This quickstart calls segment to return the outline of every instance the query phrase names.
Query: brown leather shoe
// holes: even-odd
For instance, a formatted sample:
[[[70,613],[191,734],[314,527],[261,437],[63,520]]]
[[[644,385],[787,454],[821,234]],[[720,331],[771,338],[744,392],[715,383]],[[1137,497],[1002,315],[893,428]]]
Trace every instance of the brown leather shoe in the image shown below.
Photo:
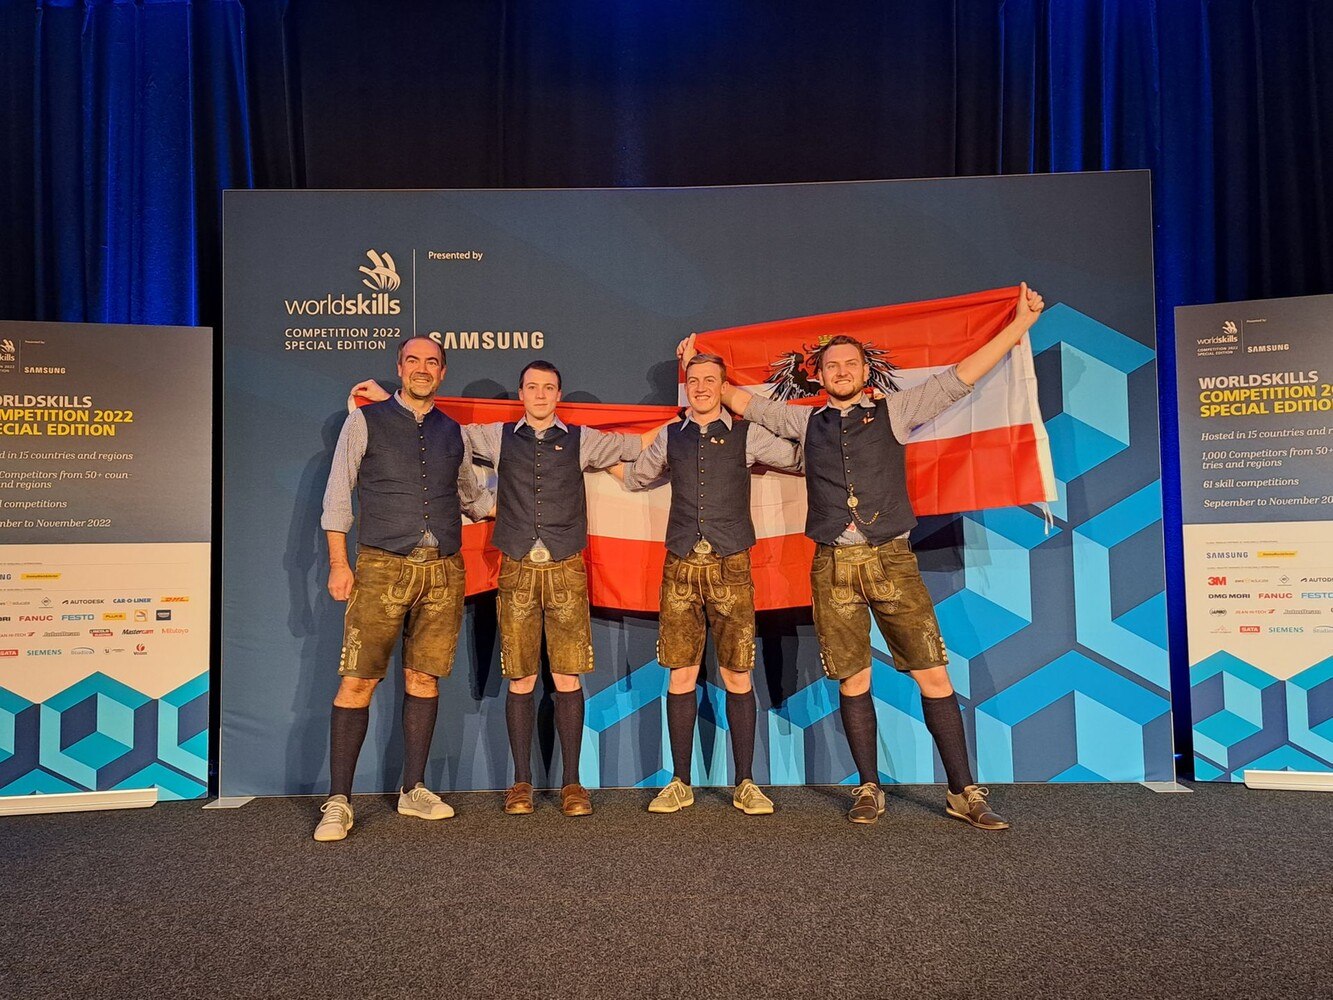
[[[991,809],[987,801],[988,789],[974,784],[966,786],[962,793],[956,794],[946,790],[946,813],[950,816],[964,821],[977,828],[985,830],[1002,830],[1010,828],[1009,822]]]
[[[561,790],[561,808],[564,815],[572,817],[590,815],[593,811],[589,795],[586,789],[580,783],[572,783],[564,786]]]
[[[531,783],[525,782],[517,782],[507,790],[504,803],[504,812],[511,815],[521,815],[530,814],[534,811],[533,798],[533,787]]]

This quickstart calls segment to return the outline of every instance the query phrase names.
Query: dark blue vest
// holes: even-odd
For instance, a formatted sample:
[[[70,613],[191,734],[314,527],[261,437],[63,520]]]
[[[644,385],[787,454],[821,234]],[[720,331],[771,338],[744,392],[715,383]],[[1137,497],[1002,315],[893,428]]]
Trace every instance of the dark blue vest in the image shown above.
[[[460,427],[454,420],[432,407],[419,425],[413,414],[393,398],[363,407],[368,432],[367,447],[358,472],[359,520],[356,537],[363,544],[405,555],[418,545],[427,528],[436,538],[442,555],[452,555],[461,549],[461,508],[456,484],[464,452]]]
[[[499,456],[497,510],[493,544],[512,559],[522,559],[539,537],[556,560],[564,559],[581,551],[587,545],[587,522],[585,489],[580,457],[580,427],[570,427],[567,432],[553,425],[541,441],[526,423],[521,429],[511,423],[504,426]]]
[[[845,414],[831,406],[811,416],[805,440],[805,471],[808,504],[806,535],[819,543],[831,545],[853,520],[852,510],[848,507],[849,485],[858,499],[855,522],[859,530],[873,544],[879,545],[913,528],[917,524],[907,494],[904,457],[905,449],[893,433],[885,401],[879,399],[872,408],[852,407]]]
[[[730,431],[721,420],[715,420],[703,431],[692,421],[673,424],[667,428],[667,453],[672,494],[666,538],[666,548],[676,556],[685,557],[701,537],[707,540],[718,555],[728,555],[748,549],[756,543],[750,509],[750,473],[746,462],[748,424],[736,419]]]

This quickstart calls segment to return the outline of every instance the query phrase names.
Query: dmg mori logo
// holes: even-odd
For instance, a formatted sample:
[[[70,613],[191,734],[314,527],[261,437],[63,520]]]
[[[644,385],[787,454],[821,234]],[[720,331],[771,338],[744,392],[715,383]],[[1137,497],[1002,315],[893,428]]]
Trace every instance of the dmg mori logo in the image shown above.
[[[401,280],[391,254],[370,249],[365,252],[371,266],[361,265],[357,270],[364,275],[360,282],[371,291],[370,296],[358,291],[354,296],[341,293],[330,293],[321,298],[283,299],[288,316],[392,316],[401,314],[401,301],[390,294],[401,286]]]

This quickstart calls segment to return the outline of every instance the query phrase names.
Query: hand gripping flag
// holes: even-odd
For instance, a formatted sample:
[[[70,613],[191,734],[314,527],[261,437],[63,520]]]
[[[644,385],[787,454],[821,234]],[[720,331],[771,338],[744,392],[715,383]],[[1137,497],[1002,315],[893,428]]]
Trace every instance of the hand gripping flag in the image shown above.
[[[886,393],[901,391],[957,363],[996,334],[1012,318],[1019,289],[1007,288],[944,299],[782,320],[702,333],[696,338],[696,349],[724,357],[731,381],[756,393],[801,405],[821,405],[825,400],[813,378],[813,354],[826,338],[845,332],[868,344],[872,389]],[[1056,496],[1048,440],[1040,419],[1032,355],[1027,337],[977,385],[973,393],[913,432],[906,446],[908,489],[917,515],[938,514],[1051,501]],[[593,605],[632,611],[657,612],[670,487],[631,494],[606,472],[585,474],[588,501],[590,594]],[[808,573],[814,544],[803,536],[807,501],[802,477],[756,469],[750,505],[758,539],[752,553],[758,610],[809,605]],[[673,407],[562,402],[558,410],[563,421],[609,431],[641,433],[675,418]],[[489,545],[491,523],[465,524],[463,547],[470,594],[494,588],[500,553]],[[441,398],[436,405],[460,423],[514,421],[523,413],[518,401]]]

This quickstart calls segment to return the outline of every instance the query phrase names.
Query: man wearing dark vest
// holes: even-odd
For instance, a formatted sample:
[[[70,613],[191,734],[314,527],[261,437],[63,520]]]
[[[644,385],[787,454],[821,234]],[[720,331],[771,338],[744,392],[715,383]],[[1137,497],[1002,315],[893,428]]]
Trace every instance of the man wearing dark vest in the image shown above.
[[[535,718],[534,691],[540,665],[543,631],[554,685],[555,723],[562,751],[561,809],[566,816],[583,816],[593,812],[589,795],[579,781],[579,760],[584,724],[584,695],[579,676],[593,669],[587,572],[582,555],[588,539],[584,471],[601,470],[638,457],[643,445],[639,435],[604,433],[592,428],[566,425],[554,412],[561,398],[561,375],[553,364],[540,360],[528,364],[520,374],[519,396],[525,415],[515,423],[470,424],[463,428],[475,458],[492,464],[498,477],[496,523],[492,542],[502,553],[498,584],[498,606],[502,675],[507,678],[506,719],[516,779],[506,794],[503,811],[515,815],[533,813],[532,738]]]
[[[811,571],[814,620],[825,674],[840,682],[840,714],[860,781],[848,817],[854,823],[873,824],[884,811],[884,795],[879,786],[876,719],[871,693],[869,618],[872,611],[891,651],[896,669],[909,673],[920,687],[925,722],[940,753],[947,775],[946,813],[983,830],[1001,830],[1010,825],[987,804],[987,791],[973,780],[960,709],[947,672],[947,657],[930,596],[925,587],[907,536],[916,523],[907,492],[903,447],[912,429],[933,418],[963,396],[1017,344],[1045,307],[1040,295],[1022,285],[1014,319],[992,339],[947,372],[937,373],[918,385],[877,400],[865,395],[868,373],[864,346],[851,336],[832,337],[816,357],[816,373],[829,401],[819,408],[774,402],[728,385],[723,394],[727,407],[781,436],[803,444],[808,506],[806,534],[817,543]],[[691,337],[680,345],[685,357],[694,353]]]
[[[692,805],[691,762],[697,713],[696,689],[707,629],[711,627],[726,698],[726,715],[735,766],[734,806],[748,815],[772,814],[774,804],[751,779],[757,708],[751,678],[755,654],[754,593],[749,550],[756,540],[750,509],[750,465],[759,464],[780,470],[800,471],[799,449],[751,422],[732,419],[720,403],[726,375],[722,358],[696,353],[684,367],[688,406],[681,421],[661,430],[637,460],[623,471],[626,488],[646,489],[668,475],[672,491],[666,538],[666,555],[659,604],[658,662],[670,670],[667,700],[667,717],[674,776],[648,806],[650,813],[671,813]]]
[[[343,840],[354,824],[350,795],[357,758],[368,727],[369,703],[400,637],[404,634],[403,777],[397,808],[400,814],[428,820],[448,819],[454,811],[423,784],[438,705],[438,679],[451,672],[462,618],[465,583],[461,549],[462,512],[477,520],[490,515],[495,499],[474,478],[470,449],[457,423],[434,407],[434,396],[446,372],[443,348],[426,337],[407,339],[399,348],[397,368],[403,387],[393,397],[350,412],[342,428],[326,488],[322,521],[329,545],[329,592],[335,600],[347,602],[339,672],[341,679],[331,716],[330,793],[313,836],[318,841]],[[355,489],[359,505],[358,547],[355,570],[349,565],[345,535],[353,525],[351,497]]]

